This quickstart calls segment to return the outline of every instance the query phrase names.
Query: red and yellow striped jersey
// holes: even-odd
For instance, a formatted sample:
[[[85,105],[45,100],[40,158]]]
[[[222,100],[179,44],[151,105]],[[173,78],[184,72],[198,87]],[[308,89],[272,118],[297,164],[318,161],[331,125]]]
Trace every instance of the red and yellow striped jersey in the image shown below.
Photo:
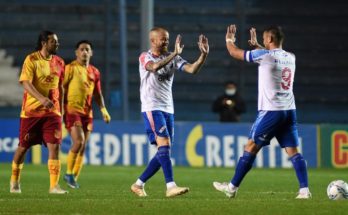
[[[75,60],[66,66],[65,71],[65,77],[63,83],[65,91],[64,94],[64,104],[65,112],[71,114],[77,114],[93,118],[92,105],[92,98],[94,93],[101,93],[100,74],[99,70],[95,67],[91,65],[87,67],[80,64]]]
[[[54,104],[54,108],[50,109],[45,108],[37,99],[32,96],[26,91],[24,91],[21,114],[20,116],[23,118],[33,117],[56,116],[56,115],[61,116],[59,96],[59,88],[61,85],[64,78],[64,62],[59,56],[53,55],[50,59],[46,59],[37,51],[27,56],[24,62],[19,80],[19,82],[27,81],[31,82],[38,92],[39,92],[44,96],[49,98]]]

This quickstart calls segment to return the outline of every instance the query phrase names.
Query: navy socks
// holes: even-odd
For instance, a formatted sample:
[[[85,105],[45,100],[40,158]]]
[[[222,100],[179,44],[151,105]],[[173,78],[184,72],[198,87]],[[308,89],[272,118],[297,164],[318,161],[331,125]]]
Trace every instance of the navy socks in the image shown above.
[[[139,178],[144,183],[150,178],[162,167],[166,183],[173,182],[173,177],[172,164],[170,158],[170,147],[168,146],[162,146],[158,148],[158,152],[156,154],[152,159],[147,166],[145,170]]]
[[[239,186],[242,181],[244,177],[252,167],[254,161],[256,157],[257,156],[248,152],[244,151],[244,153],[242,157],[241,156],[236,167],[235,174],[231,182],[234,186],[239,187]]]
[[[165,177],[166,183],[172,182],[173,181],[173,177],[172,164],[170,158],[170,147],[168,146],[161,146],[160,148],[159,146],[156,156],[159,162],[160,163]]]
[[[138,178],[144,183],[150,178],[160,169],[161,165],[158,160],[157,157],[157,155],[155,155],[152,159],[147,166],[147,167],[140,177]]]
[[[300,188],[308,187],[308,181],[307,168],[306,163],[303,157],[300,153],[296,153],[298,154],[293,155],[290,159],[296,172],[297,177],[299,182]]]

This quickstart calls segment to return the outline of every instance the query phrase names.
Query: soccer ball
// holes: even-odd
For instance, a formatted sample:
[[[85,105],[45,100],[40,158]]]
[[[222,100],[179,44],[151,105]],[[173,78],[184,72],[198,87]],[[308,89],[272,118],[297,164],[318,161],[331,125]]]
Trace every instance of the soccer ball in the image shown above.
[[[337,200],[348,199],[348,185],[345,181],[341,180],[335,180],[330,183],[327,188],[327,194],[329,198],[329,199],[333,200]]]

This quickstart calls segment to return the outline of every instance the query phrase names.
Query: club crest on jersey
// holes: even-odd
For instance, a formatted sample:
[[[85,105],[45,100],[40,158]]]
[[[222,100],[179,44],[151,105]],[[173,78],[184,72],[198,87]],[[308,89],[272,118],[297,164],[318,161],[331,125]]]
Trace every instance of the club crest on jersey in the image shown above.
[[[45,81],[45,82],[50,83],[52,83],[54,81],[54,77],[53,77],[49,75],[50,76],[46,76]]]

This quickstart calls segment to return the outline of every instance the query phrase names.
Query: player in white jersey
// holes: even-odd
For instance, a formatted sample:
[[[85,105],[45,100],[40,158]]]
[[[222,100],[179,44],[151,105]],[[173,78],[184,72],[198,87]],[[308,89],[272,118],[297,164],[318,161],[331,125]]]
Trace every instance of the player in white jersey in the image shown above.
[[[172,92],[172,85],[175,71],[183,71],[188,73],[195,74],[199,71],[205,61],[209,51],[208,39],[203,35],[199,35],[198,47],[201,53],[199,57],[195,62],[191,64],[184,60],[179,56],[182,52],[184,47],[181,43],[181,35],[176,36],[175,48],[173,52],[168,52],[169,36],[168,31],[163,28],[156,27],[151,30],[149,35],[151,47],[149,51],[142,53],[139,58],[139,70],[141,82],[140,86],[141,108],[142,114],[144,119],[145,127],[150,143],[156,145],[158,150],[154,157],[150,160],[146,169],[131,187],[131,191],[140,197],[147,196],[144,188],[145,182],[149,179],[162,167],[165,178],[167,188],[166,193],[166,197],[174,197],[188,192],[190,188],[177,186],[173,178],[172,164],[170,158],[170,147],[173,143],[174,127],[174,110]]]
[[[258,73],[258,115],[253,125],[249,135],[249,139],[245,147],[244,154],[239,160],[235,170],[235,175],[229,183],[214,182],[213,185],[218,191],[224,192],[227,196],[231,198],[235,197],[238,189],[244,177],[252,167],[254,161],[259,150],[264,146],[269,145],[272,138],[276,137],[281,147],[284,148],[290,159],[296,172],[300,188],[296,199],[307,199],[311,197],[308,187],[308,180],[306,162],[303,157],[298,151],[298,135],[296,113],[295,101],[293,93],[293,86],[295,71],[295,56],[291,53],[284,51],[282,46],[284,35],[282,31],[279,27],[269,27],[263,33],[263,39],[264,47],[258,44],[256,35],[256,31],[253,27],[250,31],[251,38],[248,43],[256,49],[249,51],[245,51],[238,48],[235,44],[236,25],[231,25],[227,27],[226,40],[226,46],[231,56],[238,60],[244,60],[248,62],[254,62],[259,64]]]

